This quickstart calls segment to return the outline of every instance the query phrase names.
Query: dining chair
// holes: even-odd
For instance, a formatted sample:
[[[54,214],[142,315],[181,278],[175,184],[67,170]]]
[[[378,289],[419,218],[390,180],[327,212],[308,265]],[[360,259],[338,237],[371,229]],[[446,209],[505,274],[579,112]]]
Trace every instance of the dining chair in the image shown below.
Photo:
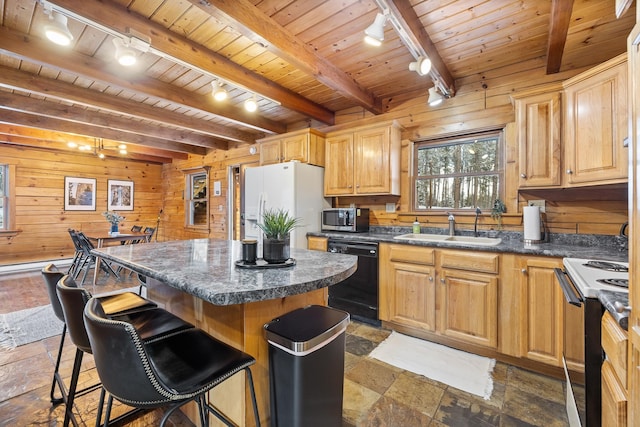
[[[84,259],[84,253],[77,237],[77,231],[73,229],[69,228],[68,232],[74,246],[75,252],[70,266],[68,270],[67,269],[67,274],[74,275],[82,263]]]
[[[174,411],[189,401],[196,401],[201,426],[207,426],[210,412],[227,426],[236,426],[227,417],[207,402],[206,393],[240,371],[244,371],[248,380],[256,426],[261,426],[250,367],[256,360],[251,356],[212,337],[198,328],[185,329],[158,339],[144,341],[134,326],[130,322],[108,318],[104,313],[100,300],[92,299],[85,308],[84,317],[97,371],[103,385],[97,421],[101,418],[105,395],[109,393],[104,420],[106,426],[114,399],[136,408],[168,407],[160,423],[162,427]]]
[[[83,285],[90,269],[96,265],[96,256],[91,253],[91,252],[95,247],[82,231],[77,231],[75,234],[83,255],[83,259],[74,275],[74,279],[77,279],[81,271],[84,271],[81,283]],[[100,263],[100,267],[106,274],[113,274],[115,278],[119,277],[116,271],[112,267],[110,263],[104,260]]]
[[[92,296],[86,289],[79,287],[73,278],[69,275],[65,275],[56,283],[56,292],[60,302],[71,341],[76,346],[76,350],[70,383],[68,389],[63,395],[63,400],[65,404],[65,415],[63,426],[67,427],[70,421],[77,427],[78,423],[73,410],[75,398],[81,394],[100,388],[99,383],[79,391],[77,387],[84,353],[92,354],[92,349],[83,320],[83,313],[85,306]],[[155,339],[185,329],[193,328],[193,325],[166,311],[158,308],[156,304],[132,292],[125,292],[112,295],[95,297],[95,300],[100,302],[106,316],[128,322],[137,329],[142,341]]]

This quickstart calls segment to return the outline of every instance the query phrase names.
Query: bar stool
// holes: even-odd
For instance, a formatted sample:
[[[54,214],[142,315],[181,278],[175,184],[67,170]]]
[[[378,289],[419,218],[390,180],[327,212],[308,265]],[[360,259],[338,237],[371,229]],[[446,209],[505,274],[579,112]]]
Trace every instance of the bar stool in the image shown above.
[[[108,420],[113,399],[137,408],[152,408],[169,406],[159,425],[164,426],[170,415],[177,409],[189,401],[195,401],[198,405],[201,426],[208,426],[208,413],[213,414],[226,425],[233,427],[233,423],[221,413],[205,401],[205,393],[240,371],[245,370],[249,383],[255,420],[258,427],[260,422],[251,372],[249,367],[256,362],[253,357],[214,338],[197,328],[183,330],[159,339],[144,341],[132,323],[106,318],[99,300],[93,299],[87,305],[83,314],[98,374],[103,384],[100,402],[100,409],[104,403],[105,392],[109,393],[105,417]],[[99,408],[98,421],[102,415]]]
[[[83,311],[86,304],[93,296],[84,288],[79,288],[73,278],[65,274],[56,284],[56,290],[64,316],[66,326],[69,332],[70,339],[77,348],[68,392],[63,392],[63,400],[66,406],[63,426],[67,427],[71,421],[75,426],[79,426],[73,411],[73,406],[76,396],[79,396],[77,386],[84,353],[93,353],[84,324]],[[108,316],[129,322],[137,328],[142,340],[155,339],[180,330],[193,328],[193,325],[161,309],[157,308],[156,304],[131,292],[95,298],[101,302]],[[97,389],[101,384],[97,384],[84,390],[89,391]]]

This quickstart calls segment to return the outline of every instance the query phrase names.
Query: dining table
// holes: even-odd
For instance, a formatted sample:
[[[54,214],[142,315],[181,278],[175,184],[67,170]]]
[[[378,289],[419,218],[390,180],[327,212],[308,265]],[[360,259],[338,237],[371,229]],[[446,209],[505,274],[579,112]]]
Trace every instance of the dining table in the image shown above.
[[[97,232],[84,232],[85,236],[94,244],[96,248],[102,248],[106,246],[116,245],[121,245],[129,242],[134,243],[138,243],[142,242],[147,243],[149,242],[152,234],[143,232],[133,232],[131,231],[122,233],[120,232],[114,232],[101,231]],[[94,287],[96,285],[98,273],[100,269],[101,257],[96,255],[93,283]]]

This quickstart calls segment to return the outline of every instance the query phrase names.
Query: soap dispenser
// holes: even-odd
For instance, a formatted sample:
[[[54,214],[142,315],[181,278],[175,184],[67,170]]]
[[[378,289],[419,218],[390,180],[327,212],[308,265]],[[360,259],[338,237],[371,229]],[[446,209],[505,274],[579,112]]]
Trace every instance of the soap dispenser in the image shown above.
[[[412,230],[413,234],[420,234],[421,230],[420,228],[420,224],[418,221],[417,216],[415,219],[415,222],[413,222],[413,228]]]

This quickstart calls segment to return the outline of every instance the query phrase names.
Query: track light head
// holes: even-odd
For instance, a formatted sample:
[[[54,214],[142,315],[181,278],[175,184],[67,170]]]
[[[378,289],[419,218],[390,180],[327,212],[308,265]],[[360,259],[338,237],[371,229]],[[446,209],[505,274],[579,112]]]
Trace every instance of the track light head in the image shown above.
[[[218,80],[217,82],[215,81],[212,82],[213,89],[212,90],[212,95],[216,101],[223,101],[227,99],[228,98],[228,94],[226,90],[224,89],[222,80]]]
[[[444,99],[443,95],[439,92],[435,85],[434,87],[429,88],[429,93],[428,102],[429,106],[433,107],[438,105],[442,103]]]
[[[386,14],[377,13],[375,20],[370,26],[365,29],[365,35],[364,39],[366,43],[375,46],[380,46],[384,40],[384,27],[386,23],[387,18]]]
[[[409,70],[414,71],[420,75],[420,76],[424,76],[428,74],[431,69],[431,60],[427,57],[422,57],[417,59],[417,61],[409,63]]]
[[[69,46],[73,38],[73,37],[67,26],[67,17],[55,11],[45,9],[45,12],[48,16],[48,20],[43,27],[45,35],[49,40],[56,44],[63,46]]]
[[[245,110],[252,113],[256,111],[258,107],[257,102],[255,95],[251,96],[253,97],[247,99],[244,103],[244,106]]]
[[[118,38],[114,38],[113,41],[115,48],[115,57],[119,64],[123,66],[130,66],[134,65],[137,61],[138,52],[122,39]]]

